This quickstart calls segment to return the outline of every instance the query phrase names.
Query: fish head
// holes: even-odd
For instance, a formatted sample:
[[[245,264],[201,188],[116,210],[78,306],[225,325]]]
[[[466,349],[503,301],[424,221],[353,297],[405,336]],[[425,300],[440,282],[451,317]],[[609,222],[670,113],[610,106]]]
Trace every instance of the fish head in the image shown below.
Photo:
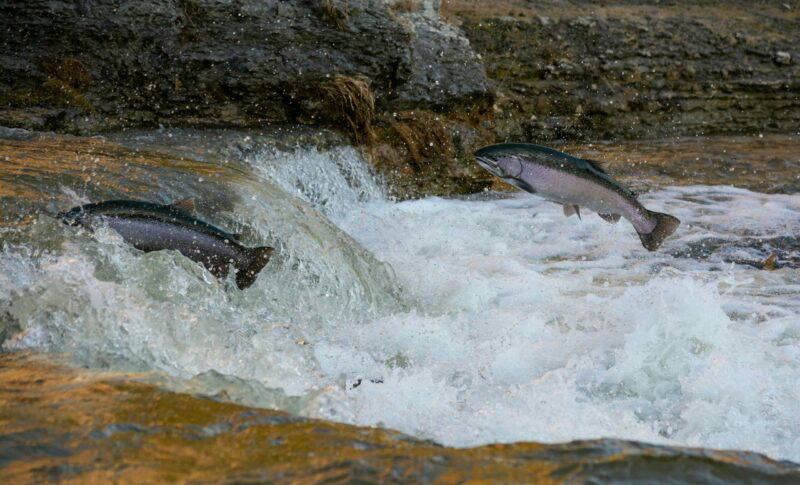
[[[490,173],[507,181],[517,179],[520,175],[522,171],[522,163],[520,159],[513,154],[509,153],[505,150],[496,148],[498,146],[489,146],[481,149],[474,153],[476,161],[479,165]]]
[[[501,170],[496,162],[492,159],[487,157],[483,157],[476,155],[475,159],[478,164],[485,170],[494,175],[501,177]]]

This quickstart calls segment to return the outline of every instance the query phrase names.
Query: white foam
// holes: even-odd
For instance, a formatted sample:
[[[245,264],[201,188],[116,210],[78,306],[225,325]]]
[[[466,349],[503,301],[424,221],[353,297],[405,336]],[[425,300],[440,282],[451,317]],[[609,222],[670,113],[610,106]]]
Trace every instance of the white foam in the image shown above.
[[[353,212],[339,224],[392,267],[420,310],[390,317],[336,337],[342,357],[354,349],[372,354],[374,366],[364,364],[364,376],[383,376],[383,384],[366,383],[346,393],[352,423],[383,424],[461,447],[496,441],[532,440],[553,441],[608,436],[685,445],[753,449],[781,458],[800,459],[800,339],[800,289],[796,270],[760,271],[747,266],[670,257],[689,242],[712,236],[736,239],[744,235],[774,236],[800,233],[800,196],[764,195],[726,187],[670,188],[642,198],[650,209],[673,213],[684,221],[679,230],[656,254],[643,250],[630,224],[609,225],[594,215],[565,219],[559,207],[523,194],[500,200],[470,201],[436,199],[367,205]],[[401,370],[383,362],[399,353],[407,358],[409,364]],[[337,359],[320,361],[323,372],[346,372],[329,363]]]

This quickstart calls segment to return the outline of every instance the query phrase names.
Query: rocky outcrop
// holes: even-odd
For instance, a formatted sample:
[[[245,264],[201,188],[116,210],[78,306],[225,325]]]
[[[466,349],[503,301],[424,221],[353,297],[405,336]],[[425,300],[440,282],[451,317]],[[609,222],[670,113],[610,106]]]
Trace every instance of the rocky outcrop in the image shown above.
[[[405,11],[400,6],[378,0],[142,0],[136,1],[114,0],[12,0],[0,6],[0,125],[84,132],[128,126],[156,126],[160,124],[255,125],[260,123],[326,119],[325,113],[317,112],[320,87],[336,75],[367,81],[379,107],[386,109],[411,106],[441,109],[488,98],[484,68],[459,32],[424,9]]]
[[[398,87],[398,98],[406,108],[431,106],[431,100],[440,100],[459,109],[468,108],[485,97],[486,84],[483,79],[478,79],[474,76],[463,76],[465,62],[469,65],[483,65],[470,47],[468,40],[453,26],[440,19],[438,15],[426,15],[422,13],[414,13],[406,16],[412,35],[412,42],[409,77],[407,82]],[[437,67],[433,69],[430,63],[434,59]]]
[[[0,3],[0,126],[87,134],[133,126],[253,126],[278,122],[334,126],[348,133],[356,144],[368,145],[374,162],[400,197],[477,192],[492,182],[473,162],[471,153],[480,146],[501,141],[541,142],[733,134],[796,133],[800,120],[800,9],[797,0],[753,6],[745,0],[644,1],[640,0],[563,0],[480,2],[473,0],[117,0],[12,0]]]
[[[481,54],[498,93],[493,131],[502,140],[599,139],[728,134],[795,133],[800,122],[800,6],[793,2],[757,5],[741,1],[640,2],[618,0],[602,3],[577,0],[536,4],[519,0],[490,8],[465,0],[452,0],[450,18],[460,23],[473,48]]]

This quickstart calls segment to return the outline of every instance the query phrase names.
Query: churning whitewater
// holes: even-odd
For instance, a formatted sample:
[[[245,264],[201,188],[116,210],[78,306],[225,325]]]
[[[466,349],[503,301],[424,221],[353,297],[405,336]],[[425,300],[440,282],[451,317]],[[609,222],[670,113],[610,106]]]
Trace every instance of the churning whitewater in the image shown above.
[[[730,187],[697,186],[657,190],[639,198],[651,209],[673,213],[683,223],[655,254],[642,248],[632,227],[587,217],[580,224],[563,216],[561,207],[523,193],[486,193],[462,199],[431,198],[397,203],[389,200],[353,148],[279,150],[255,146],[237,161],[257,182],[230,186],[239,196],[234,207],[211,220],[225,228],[248,222],[252,244],[275,245],[276,253],[253,286],[240,294],[173,252],[138,254],[109,229],[75,235],[44,214],[20,235],[7,228],[0,260],[0,316],[13,331],[5,348],[35,348],[70,353],[79,361],[95,366],[162,371],[165,385],[211,394],[223,389],[236,400],[350,423],[385,426],[454,446],[524,440],[559,441],[583,438],[614,437],[683,445],[756,450],[781,459],[800,461],[800,273],[787,266],[770,272],[753,268],[770,254],[763,242],[800,233],[800,195],[764,195]],[[779,255],[779,261],[799,257],[790,247]]]

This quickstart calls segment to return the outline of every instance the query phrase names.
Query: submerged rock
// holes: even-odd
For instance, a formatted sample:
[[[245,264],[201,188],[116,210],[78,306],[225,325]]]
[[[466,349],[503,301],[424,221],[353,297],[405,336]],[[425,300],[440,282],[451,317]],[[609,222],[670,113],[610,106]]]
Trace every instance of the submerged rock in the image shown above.
[[[746,265],[761,269],[771,270],[783,268],[800,268],[800,237],[786,235],[782,236],[761,238],[751,237],[735,240],[729,240],[717,237],[703,238],[673,252],[674,257],[683,257],[701,260],[707,260]]]

